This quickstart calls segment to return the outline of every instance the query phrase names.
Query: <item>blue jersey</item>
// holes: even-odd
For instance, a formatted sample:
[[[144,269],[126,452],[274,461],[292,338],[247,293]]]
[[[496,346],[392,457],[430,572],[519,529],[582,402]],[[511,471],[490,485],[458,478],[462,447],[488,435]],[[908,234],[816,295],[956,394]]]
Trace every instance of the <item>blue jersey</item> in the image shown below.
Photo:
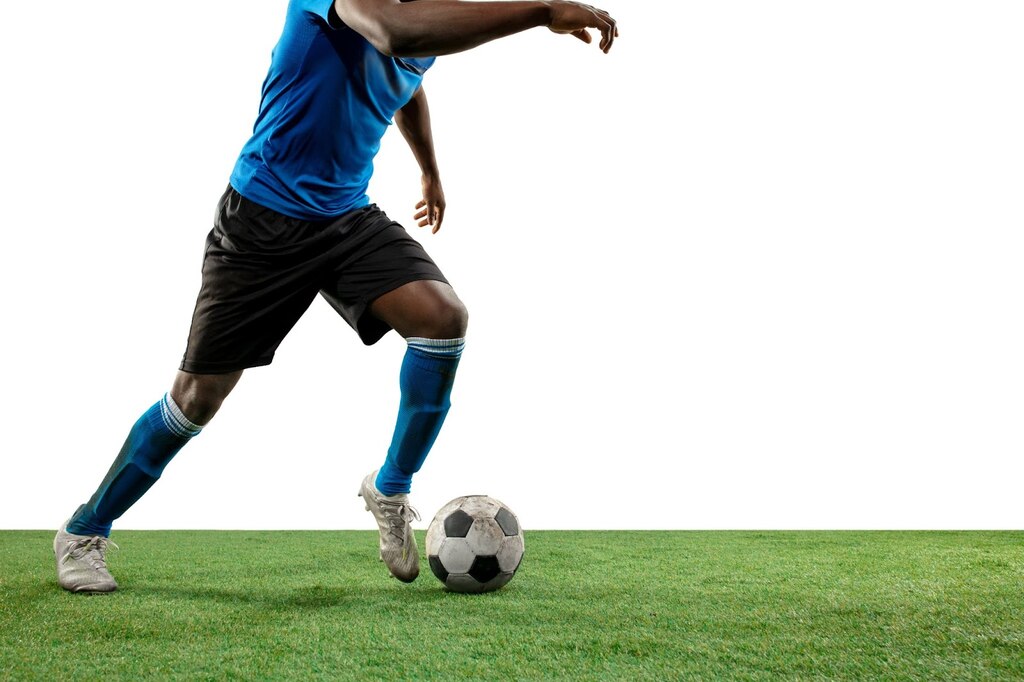
[[[261,103],[253,134],[242,150],[229,181],[243,197],[286,215],[306,220],[330,219],[369,203],[366,192],[379,144],[396,111],[409,101],[435,58],[401,58],[385,56],[355,31],[335,20],[336,26],[330,25],[328,16],[333,0],[290,0],[282,36],[273,51],[269,72],[263,85]]]

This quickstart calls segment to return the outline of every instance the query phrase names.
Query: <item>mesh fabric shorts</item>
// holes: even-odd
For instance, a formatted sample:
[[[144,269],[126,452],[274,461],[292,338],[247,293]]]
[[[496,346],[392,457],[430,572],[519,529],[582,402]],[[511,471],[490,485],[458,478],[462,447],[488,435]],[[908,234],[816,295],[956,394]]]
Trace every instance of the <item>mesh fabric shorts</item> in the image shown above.
[[[334,220],[307,221],[286,216],[249,201],[229,186],[218,205],[214,226],[207,237],[202,270],[202,282],[180,370],[195,373],[225,373],[270,363],[278,346],[319,292],[358,334],[365,344],[372,345],[391,329],[367,310],[375,298],[407,283],[419,280],[448,281],[419,243],[375,205],[358,208]]]

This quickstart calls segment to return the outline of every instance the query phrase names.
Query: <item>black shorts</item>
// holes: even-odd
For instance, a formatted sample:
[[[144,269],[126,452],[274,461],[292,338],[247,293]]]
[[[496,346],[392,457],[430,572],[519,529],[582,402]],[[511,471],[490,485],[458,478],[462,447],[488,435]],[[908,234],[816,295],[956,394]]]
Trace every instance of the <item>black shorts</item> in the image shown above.
[[[417,241],[375,205],[358,208],[334,220],[307,221],[286,216],[245,199],[229,185],[218,205],[214,225],[207,237],[202,270],[202,282],[180,370],[195,373],[225,373],[270,363],[278,346],[319,292],[358,334],[364,343],[371,346],[392,328],[367,310],[376,298],[404,284],[418,280],[448,281]]]

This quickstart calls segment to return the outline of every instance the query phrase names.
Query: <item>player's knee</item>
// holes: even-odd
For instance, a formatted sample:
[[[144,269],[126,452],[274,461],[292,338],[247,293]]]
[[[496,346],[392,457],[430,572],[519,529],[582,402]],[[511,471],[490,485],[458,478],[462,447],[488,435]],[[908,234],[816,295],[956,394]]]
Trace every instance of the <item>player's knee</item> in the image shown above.
[[[452,291],[446,295],[424,298],[419,301],[414,314],[400,330],[405,337],[421,337],[437,339],[446,339],[461,338],[465,336],[468,324],[468,312],[465,306]]]
[[[228,375],[204,375],[179,372],[171,391],[171,397],[189,420],[198,425],[205,425],[212,419],[235,384],[241,372]]]
[[[172,392],[172,397],[185,416],[195,424],[204,425],[210,421],[219,409],[225,396],[214,394],[193,386],[184,391]]]
[[[446,338],[461,338],[465,336],[468,328],[469,313],[467,308],[461,301],[457,301],[450,311],[450,317],[448,321],[450,325],[451,336]]]
[[[465,337],[467,331],[469,315],[466,307],[457,297],[452,300],[446,300],[436,315],[435,322],[436,327],[430,337],[435,338],[453,339]]]

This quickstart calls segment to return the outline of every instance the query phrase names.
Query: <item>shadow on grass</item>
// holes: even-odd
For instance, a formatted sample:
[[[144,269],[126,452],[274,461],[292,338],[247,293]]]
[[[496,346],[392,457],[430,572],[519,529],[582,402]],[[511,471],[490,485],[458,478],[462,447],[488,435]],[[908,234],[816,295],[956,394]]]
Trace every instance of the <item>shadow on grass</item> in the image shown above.
[[[516,590],[505,589],[483,594],[463,594],[452,592],[430,581],[425,584],[404,585],[396,581],[382,580],[380,585],[373,587],[365,585],[328,585],[316,583],[303,586],[269,586],[265,584],[241,584],[234,587],[199,585],[185,581],[173,584],[164,581],[146,582],[138,578],[122,582],[117,591],[105,594],[71,593],[63,590],[54,579],[29,579],[12,584],[7,580],[3,586],[3,600],[15,608],[4,616],[11,616],[21,608],[35,609],[58,603],[70,604],[77,600],[97,599],[116,602],[121,600],[129,608],[154,601],[160,606],[173,608],[176,602],[182,605],[219,604],[231,606],[252,606],[267,610],[315,612],[339,607],[361,609],[379,608],[384,603],[411,607],[437,605],[452,607],[461,604],[478,603],[496,598],[511,597]]]
[[[184,584],[180,585],[135,585],[122,588],[123,595],[139,599],[179,600],[189,602],[211,602],[229,605],[257,606],[270,610],[303,610],[314,611],[342,607],[372,607],[382,602],[400,600],[408,604],[427,604],[436,603],[451,596],[442,589],[430,590],[398,589],[393,585],[377,589],[316,585],[294,588],[233,588],[205,587]]]

